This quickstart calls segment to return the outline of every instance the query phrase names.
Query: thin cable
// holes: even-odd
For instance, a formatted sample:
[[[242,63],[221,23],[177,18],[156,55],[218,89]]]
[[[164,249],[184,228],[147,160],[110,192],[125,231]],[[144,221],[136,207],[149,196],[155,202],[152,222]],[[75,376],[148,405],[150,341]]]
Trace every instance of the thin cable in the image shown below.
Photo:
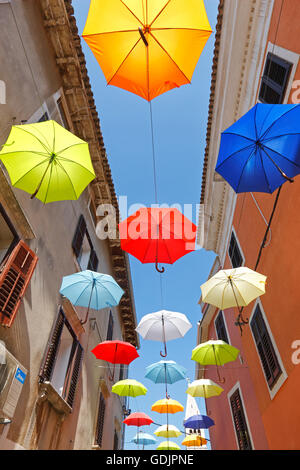
[[[150,121],[151,129],[152,151],[153,169],[154,184],[155,200],[155,204],[158,205],[158,197],[157,180],[156,161],[155,149],[154,140],[154,136],[153,117],[152,104],[150,100],[149,102]]]
[[[19,28],[14,10],[12,3],[10,3],[10,5],[12,13],[16,27],[24,52],[27,62],[32,78],[33,83],[35,87],[37,95],[41,105],[41,107],[45,114],[47,113],[48,115],[48,111],[43,101],[39,92],[39,89],[36,82],[32,68],[28,57],[23,39]]]

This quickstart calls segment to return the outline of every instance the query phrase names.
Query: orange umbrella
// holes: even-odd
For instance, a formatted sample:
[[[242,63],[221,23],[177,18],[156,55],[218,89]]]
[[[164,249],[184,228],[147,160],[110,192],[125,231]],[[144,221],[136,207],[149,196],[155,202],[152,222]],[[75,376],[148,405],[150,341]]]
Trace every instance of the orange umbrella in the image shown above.
[[[207,16],[203,0],[102,0],[91,0],[89,12],[85,27],[82,35],[94,54],[103,71],[108,84],[122,88],[136,94],[149,101],[163,93],[176,87],[190,83],[196,65],[203,49],[212,31]]]
[[[169,413],[173,414],[184,410],[184,408],[178,401],[168,398],[164,398],[166,399],[159,400],[152,405],[151,411],[155,411],[159,413],[165,413],[169,414]]]
[[[207,442],[207,440],[199,435],[195,434],[194,434],[184,437],[186,438],[182,441],[182,445],[184,445],[188,447],[199,447],[205,445]]]

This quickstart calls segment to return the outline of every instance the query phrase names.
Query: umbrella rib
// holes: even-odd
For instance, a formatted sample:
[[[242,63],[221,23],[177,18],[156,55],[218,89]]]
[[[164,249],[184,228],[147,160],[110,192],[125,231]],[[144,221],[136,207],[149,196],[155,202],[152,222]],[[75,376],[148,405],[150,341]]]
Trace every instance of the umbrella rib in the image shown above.
[[[150,28],[153,24],[165,9],[167,7],[171,0],[168,0],[166,3],[156,16],[152,21],[150,25],[149,24]],[[148,18],[147,19],[148,21]]]
[[[80,166],[82,168],[86,171],[95,176],[92,172],[80,163],[70,159],[60,156],[57,160],[65,161],[66,162],[70,162]]]
[[[77,199],[77,195],[72,181],[68,173],[64,168],[62,164],[61,164],[59,160],[57,160],[57,163],[66,175],[69,180],[71,184],[71,186],[75,195],[76,200]]]
[[[297,104],[295,104],[295,105],[280,116],[273,121],[272,123],[264,132],[260,137],[260,139],[261,141],[264,137],[274,125],[274,124],[282,118],[287,114],[293,110],[297,107]]]
[[[30,169],[25,173],[16,181],[15,180],[14,185],[16,185],[18,183],[33,170],[33,168],[37,168],[39,166],[43,164],[48,160],[50,159],[48,158],[46,158],[46,159],[34,166],[34,167]]]
[[[251,144],[236,151],[228,156],[218,165],[217,164],[216,170],[217,172],[217,168],[219,168],[229,159],[233,157],[240,152],[245,150],[249,149],[255,145],[253,144],[255,143]]]
[[[76,305],[78,301],[84,292],[90,287],[92,287],[88,284],[81,292],[78,297],[74,303],[74,305]]]
[[[236,191],[237,193],[239,189],[239,188],[242,178],[244,172],[248,163],[252,158],[255,153],[255,149],[254,147],[250,155],[247,159],[244,165],[241,173],[240,176],[238,184]]]
[[[80,145],[84,145],[84,144],[86,145],[87,143],[83,141],[82,142],[78,142],[71,145],[67,147],[62,149],[55,153],[57,157],[58,155],[59,157],[59,155],[67,150],[68,150],[73,147]]]
[[[232,283],[241,297],[243,301],[245,304],[246,305],[248,305],[241,293],[236,284],[236,282],[235,284],[233,279],[232,282]],[[233,291],[234,293],[234,289],[232,289]],[[239,305],[236,306],[240,307]]]
[[[150,30],[150,35],[157,43],[162,49],[169,58],[173,63],[175,66],[185,78],[189,84],[191,81],[184,73],[180,68],[173,58],[171,56],[161,44],[151,32]]]
[[[46,192],[45,197],[43,202],[44,202],[45,205],[47,198],[50,185],[53,168],[53,165],[50,165],[50,174],[49,178]],[[40,188],[39,189],[40,191]]]
[[[121,2],[130,12],[139,22],[142,26],[144,26],[143,23],[132,11],[123,1],[124,0],[120,0]]]
[[[1,156],[4,156],[19,153],[28,153],[40,156],[47,157],[49,158],[49,153],[45,153],[29,150],[18,150],[20,151],[16,151],[1,153]]]
[[[263,174],[264,172],[266,182],[270,192],[271,194],[272,192],[269,181],[267,177],[264,165],[262,156],[260,151],[259,149],[259,154],[261,162],[261,163],[263,170]]]
[[[175,30],[192,31],[206,32],[209,33],[213,31],[211,30],[202,29],[196,28],[185,28],[187,27],[182,28],[178,27],[174,28],[165,28],[162,27],[158,28],[151,28],[152,31],[157,31],[172,30],[177,31]]]
[[[107,82],[107,85],[110,85],[111,82],[116,75],[131,53],[137,45],[142,39],[140,36],[139,38],[132,48],[130,50],[115,72],[112,76]]]
[[[83,39],[96,36],[100,36],[112,34],[124,33],[131,32],[136,32],[137,34],[138,30],[136,29],[128,29],[123,30],[109,31],[100,32],[89,34],[82,35]]]
[[[252,142],[253,143],[255,143],[255,140],[247,136],[240,134],[236,132],[231,132],[225,131],[221,134],[224,135],[235,135],[243,138]]]
[[[18,126],[17,128],[30,135],[36,139],[42,146],[46,151],[47,153],[51,153],[51,149],[46,146],[39,138],[27,130],[25,130],[22,126]]]

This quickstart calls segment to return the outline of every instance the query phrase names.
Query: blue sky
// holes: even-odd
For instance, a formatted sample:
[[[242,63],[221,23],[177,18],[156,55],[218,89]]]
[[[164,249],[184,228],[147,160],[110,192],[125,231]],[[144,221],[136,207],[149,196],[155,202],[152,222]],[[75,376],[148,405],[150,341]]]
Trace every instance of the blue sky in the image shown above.
[[[169,204],[193,204],[193,223],[197,222],[196,204],[200,201],[202,170],[205,144],[216,19],[219,0],[205,0],[206,9],[213,31],[197,65],[191,84],[168,92],[152,101],[157,170],[158,202]],[[137,203],[149,205],[154,203],[153,173],[149,107],[148,103],[135,95],[121,89],[107,85],[101,69],[87,45],[82,39],[82,45],[86,58],[88,71],[100,120],[101,127],[117,195],[127,197],[129,206]],[[163,296],[163,306],[161,300],[159,275],[152,264],[143,264],[130,255],[130,261],[138,322],[145,314],[164,309],[185,313],[194,327],[183,338],[167,342],[168,352],[167,360],[173,360],[185,367],[188,371],[188,377],[193,380],[195,372],[195,362],[190,360],[192,350],[196,345],[197,323],[201,318],[201,310],[198,302],[201,294],[200,285],[206,280],[213,262],[215,255],[202,249],[189,254],[172,265],[165,265],[165,272],[162,276]],[[130,367],[129,376],[143,383],[149,389],[145,396],[130,400],[131,411],[143,411],[150,415],[156,423],[165,424],[166,420],[165,416],[151,411],[151,405],[157,400],[165,397],[165,385],[155,384],[144,377],[147,366],[162,359],[160,355],[161,343],[140,339],[140,358],[134,361]],[[82,33],[88,12],[90,1],[73,0],[73,4],[79,32]],[[169,392],[172,398],[186,405],[186,381],[181,381],[169,386]],[[136,433],[136,428],[127,427],[125,438],[125,449],[137,449],[137,445],[128,443]],[[183,429],[184,412],[169,416],[169,423]],[[151,434],[155,431],[156,425],[143,427],[143,431]],[[198,398],[198,404],[201,412],[205,412],[203,400]],[[146,449],[154,449],[163,438],[157,438],[157,444]],[[180,445],[182,438],[173,439]]]

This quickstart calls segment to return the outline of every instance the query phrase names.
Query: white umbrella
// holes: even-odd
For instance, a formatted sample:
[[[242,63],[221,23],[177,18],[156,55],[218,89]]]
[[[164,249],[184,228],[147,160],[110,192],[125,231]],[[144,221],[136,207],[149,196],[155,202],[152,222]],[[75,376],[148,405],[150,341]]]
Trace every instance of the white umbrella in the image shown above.
[[[147,340],[159,341],[164,342],[165,354],[160,353],[162,357],[167,357],[166,342],[175,339],[183,337],[192,326],[188,319],[184,314],[165,310],[162,310],[157,312],[148,314],[143,317],[137,326],[136,330],[143,338]]]

